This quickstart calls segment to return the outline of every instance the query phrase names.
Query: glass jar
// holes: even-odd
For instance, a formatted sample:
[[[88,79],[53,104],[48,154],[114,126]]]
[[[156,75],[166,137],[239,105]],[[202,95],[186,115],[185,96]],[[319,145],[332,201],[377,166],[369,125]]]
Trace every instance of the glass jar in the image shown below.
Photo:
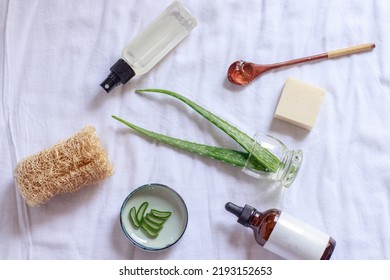
[[[301,165],[303,154],[302,150],[289,150],[281,141],[270,135],[256,133],[254,137],[254,143],[247,161],[242,171],[251,176],[259,179],[271,181],[278,183],[285,187],[289,187],[293,182],[296,177]],[[251,161],[253,161],[253,152],[257,144],[271,153],[275,157],[275,161],[278,163],[273,171],[267,169],[261,170],[252,168]]]

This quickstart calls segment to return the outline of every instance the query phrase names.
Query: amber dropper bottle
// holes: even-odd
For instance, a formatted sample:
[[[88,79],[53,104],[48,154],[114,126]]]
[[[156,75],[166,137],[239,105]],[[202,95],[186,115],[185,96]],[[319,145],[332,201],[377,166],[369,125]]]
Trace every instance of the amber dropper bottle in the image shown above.
[[[333,238],[326,234],[297,219],[278,209],[269,209],[261,213],[251,206],[247,205],[240,207],[230,202],[225,204],[225,209],[238,217],[237,222],[247,227],[252,228],[256,240],[259,245],[285,259],[318,260],[330,260],[335,247],[336,242]]]

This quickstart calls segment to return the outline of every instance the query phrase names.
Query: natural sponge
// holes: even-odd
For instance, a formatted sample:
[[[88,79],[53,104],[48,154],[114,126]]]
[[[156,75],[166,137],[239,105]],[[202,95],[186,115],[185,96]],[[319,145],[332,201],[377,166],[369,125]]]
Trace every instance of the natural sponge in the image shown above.
[[[113,171],[113,167],[108,158],[107,152],[103,148],[93,126],[88,126],[69,138],[53,146],[27,158],[18,163],[15,169],[14,174],[16,182],[21,194],[29,206],[38,206],[45,203],[53,197],[60,194],[75,192],[88,185],[96,183],[112,175]]]

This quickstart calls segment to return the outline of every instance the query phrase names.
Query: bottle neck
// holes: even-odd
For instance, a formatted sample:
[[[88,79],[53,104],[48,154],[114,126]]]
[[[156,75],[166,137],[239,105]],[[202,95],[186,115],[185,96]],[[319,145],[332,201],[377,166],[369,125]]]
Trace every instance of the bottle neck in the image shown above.
[[[250,222],[248,226],[254,231],[255,238],[257,242],[263,247],[270,237],[278,221],[281,211],[277,209],[270,209],[264,212],[255,211],[251,217]]]
[[[263,213],[256,210],[256,212],[255,210],[249,219],[248,222],[245,226],[250,228],[255,229],[259,227],[264,217],[264,215]]]
[[[108,76],[100,85],[107,93],[109,93],[118,85],[127,83],[131,78],[135,76],[135,72],[134,71],[126,61],[122,59],[119,59],[110,69],[111,73]]]
[[[295,179],[300,167],[303,156],[303,154],[301,150],[286,150],[285,153],[284,157],[282,158],[280,166],[277,172],[276,171],[275,178],[285,187],[289,187]]]
[[[242,171],[247,174],[258,179],[264,179],[275,182],[278,185],[288,187],[292,184],[299,170],[303,156],[303,152],[300,150],[290,150],[280,141],[272,136],[260,134],[256,134],[254,137],[253,145],[248,158]],[[253,151],[257,145],[259,145],[270,153],[275,164],[273,170],[263,167],[255,166],[259,163],[257,159],[253,158]]]
[[[278,209],[273,208],[266,211],[262,212],[255,210],[251,216],[248,220],[248,224],[247,226],[253,229],[256,229],[265,225],[270,224],[272,225],[272,229],[277,222],[280,215],[282,211]]]

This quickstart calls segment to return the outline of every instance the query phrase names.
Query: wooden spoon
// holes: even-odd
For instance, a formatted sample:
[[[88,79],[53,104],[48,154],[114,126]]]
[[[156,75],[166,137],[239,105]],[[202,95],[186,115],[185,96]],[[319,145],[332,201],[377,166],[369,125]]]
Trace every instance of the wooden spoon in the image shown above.
[[[369,44],[364,44],[327,52],[325,53],[305,57],[278,63],[261,65],[250,62],[246,62],[242,60],[232,63],[229,68],[227,73],[227,77],[229,81],[235,84],[240,85],[245,85],[249,83],[257,77],[267,71],[278,68],[321,59],[332,58],[338,57],[351,54],[370,50],[374,48],[375,44],[371,43]]]

